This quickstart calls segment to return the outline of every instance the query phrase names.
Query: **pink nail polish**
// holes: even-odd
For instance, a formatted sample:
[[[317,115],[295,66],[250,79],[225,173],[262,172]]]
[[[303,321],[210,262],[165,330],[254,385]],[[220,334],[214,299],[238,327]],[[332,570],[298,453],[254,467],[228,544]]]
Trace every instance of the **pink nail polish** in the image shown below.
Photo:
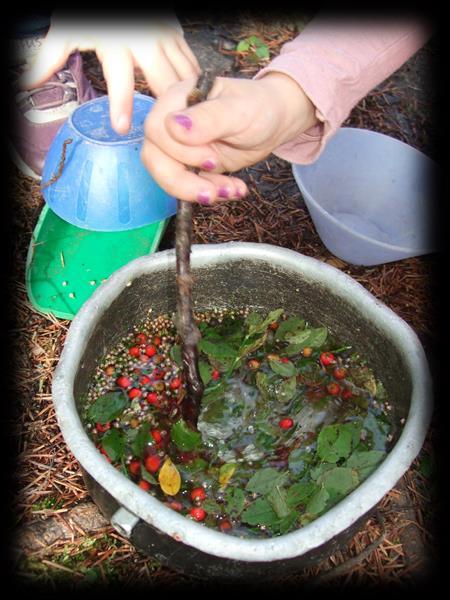
[[[216,166],[216,162],[211,159],[207,159],[201,164],[201,168],[205,170],[211,170],[215,168]]]
[[[197,199],[199,203],[205,206],[209,206],[211,204],[209,192],[205,191],[202,191],[197,194]]]
[[[182,114],[175,114],[173,118],[175,122],[179,124],[186,129],[189,130],[191,129],[193,124],[191,119],[186,115]]]
[[[218,190],[218,197],[227,199],[230,197],[230,193],[229,188],[225,187],[226,186],[221,186]]]

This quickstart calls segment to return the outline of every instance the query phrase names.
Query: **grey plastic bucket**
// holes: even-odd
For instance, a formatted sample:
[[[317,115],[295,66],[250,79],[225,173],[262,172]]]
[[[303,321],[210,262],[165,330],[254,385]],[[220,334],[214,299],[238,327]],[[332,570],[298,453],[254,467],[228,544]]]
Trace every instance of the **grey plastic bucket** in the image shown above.
[[[404,420],[402,432],[390,453],[373,474],[354,491],[321,517],[297,531],[270,539],[241,539],[212,530],[175,512],[144,491],[105,461],[85,432],[78,413],[80,399],[85,392],[98,360],[152,308],[154,315],[174,310],[176,305],[175,252],[170,250],[139,258],[117,271],[88,299],[72,322],[53,380],[53,399],[60,428],[67,445],[81,465],[88,490],[100,509],[120,532],[128,537],[135,546],[172,568],[195,576],[233,580],[263,580],[290,574],[318,562],[336,551],[361,527],[383,497],[405,473],[422,447],[432,413],[432,385],[425,354],[418,338],[408,325],[349,276],[328,265],[290,250],[263,244],[233,242],[224,244],[194,246],[192,256],[195,307],[199,309],[248,306],[263,310],[284,307],[288,313],[302,315],[313,324],[326,324],[338,338],[348,341],[367,357],[391,398],[398,423]]]

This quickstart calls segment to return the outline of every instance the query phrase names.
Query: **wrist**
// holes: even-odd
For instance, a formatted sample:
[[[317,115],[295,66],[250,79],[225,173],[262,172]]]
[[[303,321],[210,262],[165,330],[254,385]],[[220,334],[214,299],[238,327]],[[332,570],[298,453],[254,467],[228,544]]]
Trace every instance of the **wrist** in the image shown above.
[[[291,77],[281,72],[271,71],[258,80],[265,88],[269,98],[274,105],[274,109],[278,119],[277,146],[295,139],[299,135],[310,128],[319,123],[316,114],[316,107],[305,93],[299,84]]]

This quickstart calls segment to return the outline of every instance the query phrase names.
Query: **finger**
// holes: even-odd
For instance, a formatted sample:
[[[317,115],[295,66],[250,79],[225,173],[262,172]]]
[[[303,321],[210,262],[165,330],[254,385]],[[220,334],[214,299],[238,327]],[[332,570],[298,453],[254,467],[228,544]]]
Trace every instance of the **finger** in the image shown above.
[[[200,174],[202,178],[207,180],[214,184],[216,191],[216,201],[225,200],[240,199],[248,194],[248,189],[244,181],[236,177],[221,174],[201,172]]]
[[[135,51],[134,56],[136,62],[141,69],[153,95],[157,97],[166,91],[170,86],[179,81],[179,77],[175,69],[161,48],[158,53],[149,61],[147,56]]]
[[[50,35],[44,40],[38,54],[28,70],[24,72],[22,76],[18,79],[18,84],[21,89],[31,89],[41,84],[49,79],[54,73],[62,68],[67,61],[72,49],[64,39]]]
[[[211,205],[217,200],[218,192],[214,183],[198,174],[189,171],[186,166],[163,153],[157,146],[146,141],[143,146],[141,153],[141,158],[145,166],[158,184],[171,195],[177,198],[193,202],[198,202],[204,205]]]
[[[186,41],[183,36],[177,36],[174,41],[177,46],[177,56],[180,57],[183,64],[179,66],[175,65],[178,73],[181,79],[187,79],[194,76],[198,76],[201,72],[201,68],[195,55]]]
[[[108,47],[97,50],[97,54],[102,65],[104,75],[107,83],[110,106],[110,115],[112,127],[120,134],[126,134],[129,130],[131,122],[133,103],[134,81],[134,69],[133,60],[131,54],[127,49],[123,48]]]
[[[167,129],[174,140],[182,144],[198,145],[205,144],[239,135],[247,125],[247,114],[231,98],[216,98],[198,104],[181,111],[176,111],[167,115],[165,121]]]

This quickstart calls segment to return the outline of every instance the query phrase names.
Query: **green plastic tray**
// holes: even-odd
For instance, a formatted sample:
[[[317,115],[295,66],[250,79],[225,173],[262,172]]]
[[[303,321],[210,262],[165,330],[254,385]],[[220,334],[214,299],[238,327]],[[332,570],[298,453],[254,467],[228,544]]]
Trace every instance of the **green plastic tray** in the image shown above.
[[[39,312],[50,313],[59,318],[72,319],[85,301],[89,298],[98,286],[116,270],[137,257],[156,252],[170,218],[142,227],[126,231],[108,232],[100,232],[81,229],[64,221],[45,205],[34,230],[28,251],[26,270],[26,288],[31,303]]]

